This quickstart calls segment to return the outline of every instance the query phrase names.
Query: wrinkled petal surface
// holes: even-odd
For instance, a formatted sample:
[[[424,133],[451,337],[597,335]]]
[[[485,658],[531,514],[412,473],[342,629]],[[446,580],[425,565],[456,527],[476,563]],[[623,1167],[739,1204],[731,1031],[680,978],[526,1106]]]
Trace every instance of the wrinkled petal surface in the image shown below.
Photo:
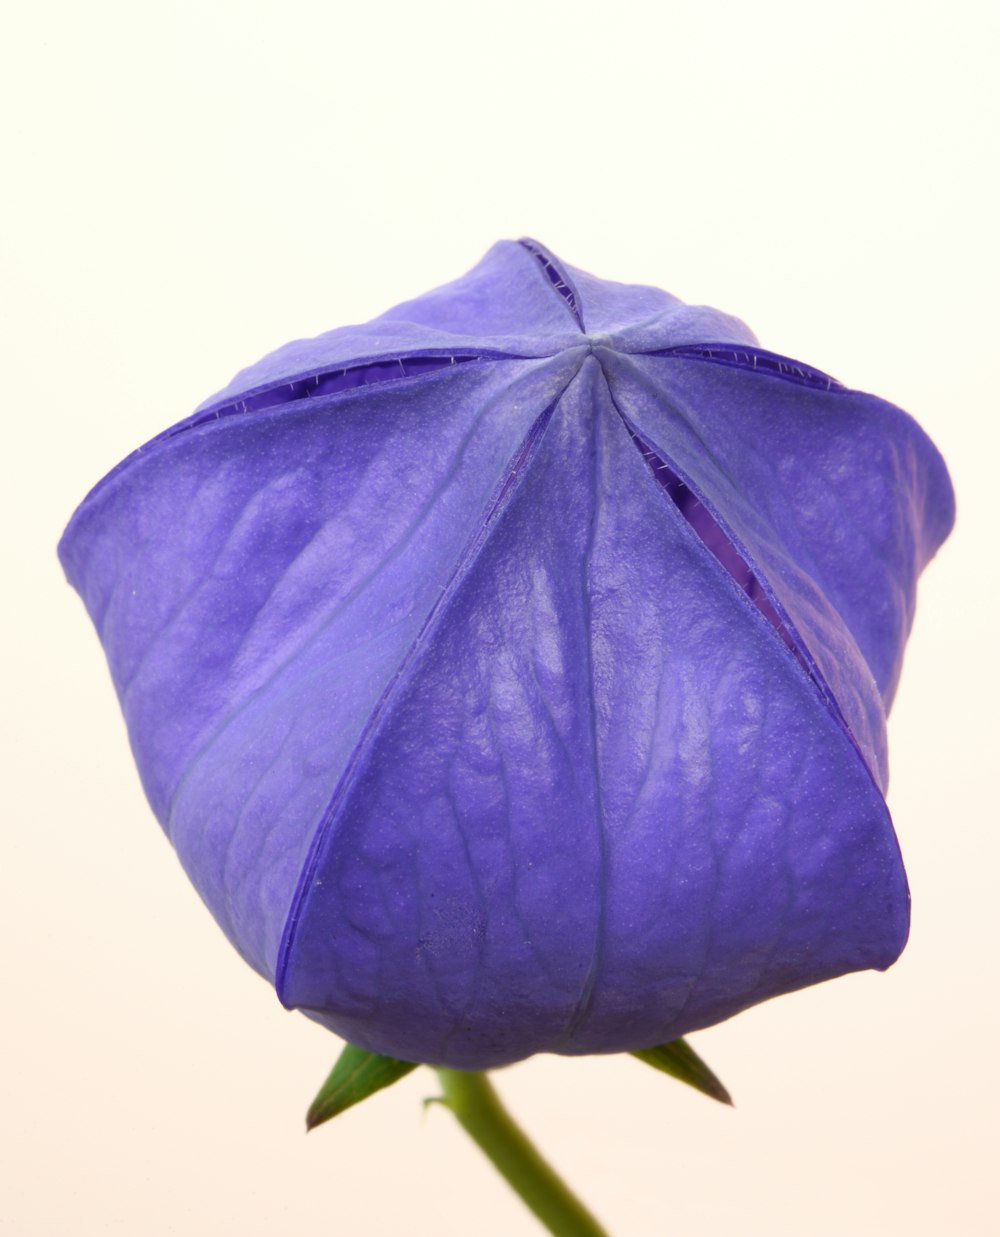
[[[469,274],[372,321],[279,349],[113,471],[82,504],[60,545],[63,562],[100,631],[148,797],[199,891],[243,957],[276,984],[280,997],[359,1046],[404,1059],[483,1069],[544,1051],[574,1054],[645,1048],[722,1019],[760,1000],[853,970],[890,965],[906,942],[907,885],[886,803],[885,722],[913,613],[917,577],[953,523],[952,489],[937,451],[906,413],[760,348],[743,323],[653,289],[606,282],[564,265],[536,242],[499,242]]]

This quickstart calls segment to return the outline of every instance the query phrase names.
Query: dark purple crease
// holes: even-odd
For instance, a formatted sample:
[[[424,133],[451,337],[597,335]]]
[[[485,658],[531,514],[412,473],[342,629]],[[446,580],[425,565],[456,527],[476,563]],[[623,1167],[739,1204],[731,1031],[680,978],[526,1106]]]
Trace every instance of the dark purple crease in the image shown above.
[[[468,363],[526,359],[515,354],[485,351],[473,354],[412,355],[374,361],[325,371],[255,391],[244,397],[197,412],[143,444],[115,466],[88,493],[75,514],[71,526],[91,500],[113,480],[137,461],[166,442],[197,428],[230,417],[266,410],[365,386],[416,377],[432,372]]]
[[[365,363],[323,372],[272,387],[210,410],[168,432],[168,436],[184,432],[199,425],[228,416],[278,407],[301,400],[334,394],[342,391],[404,378],[417,377],[430,372],[462,364],[499,359],[515,359],[507,354],[478,354],[460,355],[449,354],[434,356],[412,356]]]
[[[585,328],[583,320],[582,309],[578,295],[570,279],[560,268],[555,258],[537,242],[523,237],[518,243],[536,259],[552,286],[566,302],[567,306],[582,332]]]
[[[642,353],[643,356],[690,358],[739,369],[752,371],[817,389],[833,391],[843,391],[847,389],[836,379],[822,372],[780,355],[756,348],[740,347],[724,344],[702,344],[698,345],[683,345]]]
[[[656,479],[694,532],[771,626],[811,679],[815,678],[812,668],[800,648],[796,637],[770,600],[760,580],[737,548],[695,492],[653,449],[644,442],[626,421],[626,428]]]

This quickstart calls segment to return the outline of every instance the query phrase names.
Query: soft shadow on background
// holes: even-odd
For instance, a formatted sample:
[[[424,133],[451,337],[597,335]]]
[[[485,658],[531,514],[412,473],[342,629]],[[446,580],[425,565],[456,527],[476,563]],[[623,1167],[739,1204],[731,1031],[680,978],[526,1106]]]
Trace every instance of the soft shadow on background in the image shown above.
[[[996,411],[997,9],[993,4],[503,4],[95,3],[21,5],[3,51],[5,219],[0,240],[4,358],[5,855],[0,875],[4,943],[0,1230],[18,1237],[327,1234],[509,1237],[541,1231],[441,1109],[420,1109],[437,1084],[427,1070],[306,1138],[302,1114],[340,1047],[331,1035],[290,1013],[232,951],[188,884],[144,802],[98,641],[55,561],[55,543],[75,505],[107,469],[273,346],[371,315],[465,271],[498,237],[536,236],[567,261],[608,278],[652,283],[745,318],[767,348],[796,357],[907,408],[943,450],[959,495],[958,530],[926,574],[891,729],[892,807],[915,899],[910,947],[889,974],[853,976],[758,1008],[692,1040],[736,1094],[728,1112],[629,1059],[537,1059],[496,1076],[503,1096],[617,1237],[885,1237],[996,1232],[994,1132],[1000,1029],[996,959],[997,568]]]

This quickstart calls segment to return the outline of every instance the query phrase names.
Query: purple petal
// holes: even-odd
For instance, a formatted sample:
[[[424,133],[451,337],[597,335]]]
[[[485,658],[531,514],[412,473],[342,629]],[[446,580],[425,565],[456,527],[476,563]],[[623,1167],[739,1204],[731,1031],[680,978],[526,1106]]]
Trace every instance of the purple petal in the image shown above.
[[[954,497],[939,452],[909,416],[881,400],[834,385],[829,390],[792,375],[790,381],[765,369],[742,368],[684,356],[662,357],[617,354],[604,357],[617,403],[654,445],[664,449],[728,526],[766,582],[781,613],[786,614],[884,790],[887,779],[885,713],[897,685],[904,644],[912,623],[917,576],[946,536],[954,517]]]
[[[196,886],[238,948],[257,969],[273,978],[277,948],[291,896],[317,823],[370,713],[427,618],[532,422],[565,382],[566,361],[526,361],[442,370],[386,389],[371,387],[202,426],[160,442],[97,490],[79,511],[62,544],[67,573],[87,603],[105,645],[147,794]]]
[[[236,375],[230,384],[199,407],[204,411],[313,374],[336,370],[359,361],[393,360],[398,356],[494,353],[526,357],[546,356],[579,344],[577,322],[564,310],[532,255],[516,242],[500,241],[464,276],[385,312],[369,323],[338,328],[313,339],[292,341]]]

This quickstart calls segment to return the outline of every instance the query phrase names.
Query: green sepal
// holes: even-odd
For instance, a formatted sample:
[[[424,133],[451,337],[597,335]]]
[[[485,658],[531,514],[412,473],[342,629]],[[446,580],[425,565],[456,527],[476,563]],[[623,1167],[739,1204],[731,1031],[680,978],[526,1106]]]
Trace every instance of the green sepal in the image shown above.
[[[632,1052],[633,1056],[661,1071],[689,1085],[706,1095],[720,1102],[731,1106],[733,1102],[729,1092],[713,1072],[683,1039],[678,1039],[653,1048]]]
[[[381,1090],[391,1085],[417,1068],[416,1063],[407,1062],[369,1052],[348,1043],[342,1051],[330,1074],[310,1106],[306,1118],[307,1132]]]

